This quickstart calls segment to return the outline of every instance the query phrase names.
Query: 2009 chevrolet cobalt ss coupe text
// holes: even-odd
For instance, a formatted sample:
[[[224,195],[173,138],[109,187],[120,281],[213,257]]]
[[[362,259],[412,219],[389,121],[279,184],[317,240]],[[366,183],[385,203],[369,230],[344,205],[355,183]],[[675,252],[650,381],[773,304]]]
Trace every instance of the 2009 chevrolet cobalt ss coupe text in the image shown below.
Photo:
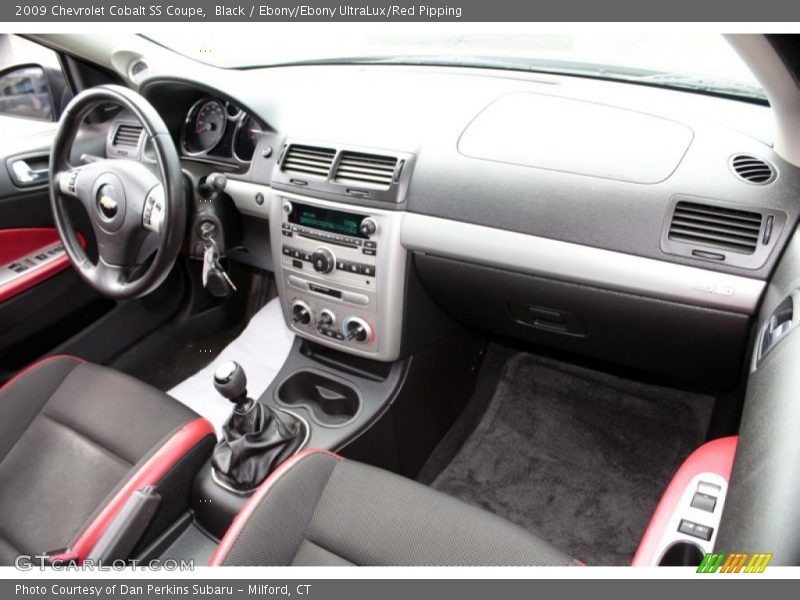
[[[769,552],[775,565],[800,563],[800,454],[798,390],[800,246],[793,236],[800,211],[799,40],[786,36],[416,35],[336,39],[204,40],[201,54],[189,38],[52,34],[0,37],[0,107],[3,135],[0,177],[0,426],[0,561],[45,554],[49,563],[173,558],[217,565],[698,565],[708,552]]]

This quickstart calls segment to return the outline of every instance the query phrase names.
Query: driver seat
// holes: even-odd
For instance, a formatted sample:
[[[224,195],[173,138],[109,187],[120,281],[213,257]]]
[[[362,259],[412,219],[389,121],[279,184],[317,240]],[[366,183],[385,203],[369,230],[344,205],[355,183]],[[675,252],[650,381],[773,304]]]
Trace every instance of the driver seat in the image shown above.
[[[52,356],[31,366],[0,387],[0,528],[0,565],[12,565],[16,556],[50,554],[52,558],[81,561],[86,559],[135,491],[153,485],[162,499],[134,550],[145,548],[187,509],[193,477],[210,454],[216,441],[212,425],[169,396],[127,375],[68,356]]]

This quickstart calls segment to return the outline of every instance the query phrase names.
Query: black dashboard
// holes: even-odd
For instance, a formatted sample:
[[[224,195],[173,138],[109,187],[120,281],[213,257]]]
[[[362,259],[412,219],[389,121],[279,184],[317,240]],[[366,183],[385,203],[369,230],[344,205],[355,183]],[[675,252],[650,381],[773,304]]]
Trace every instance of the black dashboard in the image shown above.
[[[768,106],[636,85],[574,78],[462,69],[346,66],[325,66],[222,72],[215,85],[165,77],[144,81],[142,91],[168,121],[178,140],[190,110],[208,97],[227,124],[226,107],[237,106],[256,124],[251,130],[268,133],[280,143],[288,139],[382,149],[413,154],[417,160],[404,204],[392,208],[671,262],[764,279],[772,268],[799,213],[792,200],[800,180],[799,170],[781,160],[770,148]],[[661,241],[680,197],[722,208],[751,207],[766,217],[773,215],[769,252],[758,252],[762,260],[741,264],[738,253],[718,248],[697,254]],[[237,159],[233,151],[235,126],[213,151],[196,154],[183,148],[186,158],[220,161],[236,169],[244,179],[270,184],[272,171]],[[766,186],[743,180],[730,166],[736,156],[760,159],[777,174]],[[633,173],[647,174],[643,180],[628,176]]]
[[[280,256],[280,206],[310,202],[320,208],[377,215],[390,228],[382,235],[409,255],[412,272],[446,313],[481,329],[647,369],[665,370],[731,387],[743,361],[750,320],[800,215],[795,200],[800,170],[782,160],[771,148],[768,106],[692,93],[575,77],[456,68],[325,65],[247,70],[213,70],[213,76],[159,75],[143,80],[140,90],[164,118],[182,154],[185,169],[199,175],[222,170],[228,177],[228,193],[249,226],[251,248],[246,261],[263,257],[262,268],[293,267]],[[342,162],[355,159],[386,187],[340,176]],[[386,265],[378,255],[378,273],[395,272],[406,258]],[[311,172],[288,163],[297,159],[314,161]],[[401,351],[398,343],[378,358],[391,361]],[[391,289],[403,294],[405,270]],[[401,310],[409,312],[400,302],[377,311]],[[407,328],[390,320],[390,329],[400,332]],[[705,339],[704,349],[693,345],[697,338]]]

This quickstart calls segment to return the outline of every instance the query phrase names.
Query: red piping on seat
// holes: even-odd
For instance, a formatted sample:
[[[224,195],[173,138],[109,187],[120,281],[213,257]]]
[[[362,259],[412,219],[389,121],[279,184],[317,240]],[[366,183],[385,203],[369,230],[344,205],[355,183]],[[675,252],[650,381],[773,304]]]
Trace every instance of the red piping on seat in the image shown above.
[[[0,392],[1,392],[17,380],[44,364],[53,360],[66,358],[74,360],[85,365],[86,361],[84,359],[70,355],[62,354],[57,355],[52,355],[44,357],[29,365],[17,373],[0,386]]]
[[[231,549],[254,512],[267,493],[281,477],[305,457],[314,454],[326,454],[334,457],[341,461],[345,459],[337,454],[327,450],[315,448],[310,448],[300,452],[285,461],[274,471],[268,477],[255,491],[235,518],[217,547],[209,562],[209,566],[221,566]]]
[[[666,489],[653,515],[632,562],[632,566],[652,566],[658,546],[683,493],[694,477],[700,473],[709,472],[715,473],[729,480],[733,464],[738,437],[732,436],[711,441],[697,448],[683,463]]]
[[[145,486],[157,484],[172,466],[203,438],[209,435],[214,435],[214,429],[210,422],[203,418],[198,418],[188,423],[175,433],[126,483],[85,530],[67,552],[58,556],[70,556],[80,561],[84,560],[90,553],[99,539],[127,501],[133,492]]]

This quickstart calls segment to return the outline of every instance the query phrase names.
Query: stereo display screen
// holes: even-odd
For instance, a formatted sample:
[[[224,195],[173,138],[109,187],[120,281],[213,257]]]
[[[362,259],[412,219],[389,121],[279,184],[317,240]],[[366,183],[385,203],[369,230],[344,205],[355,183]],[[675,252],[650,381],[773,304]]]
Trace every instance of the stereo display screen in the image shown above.
[[[291,212],[288,217],[289,223],[347,236],[362,238],[367,238],[359,232],[359,226],[364,216],[356,214],[293,202]]]

